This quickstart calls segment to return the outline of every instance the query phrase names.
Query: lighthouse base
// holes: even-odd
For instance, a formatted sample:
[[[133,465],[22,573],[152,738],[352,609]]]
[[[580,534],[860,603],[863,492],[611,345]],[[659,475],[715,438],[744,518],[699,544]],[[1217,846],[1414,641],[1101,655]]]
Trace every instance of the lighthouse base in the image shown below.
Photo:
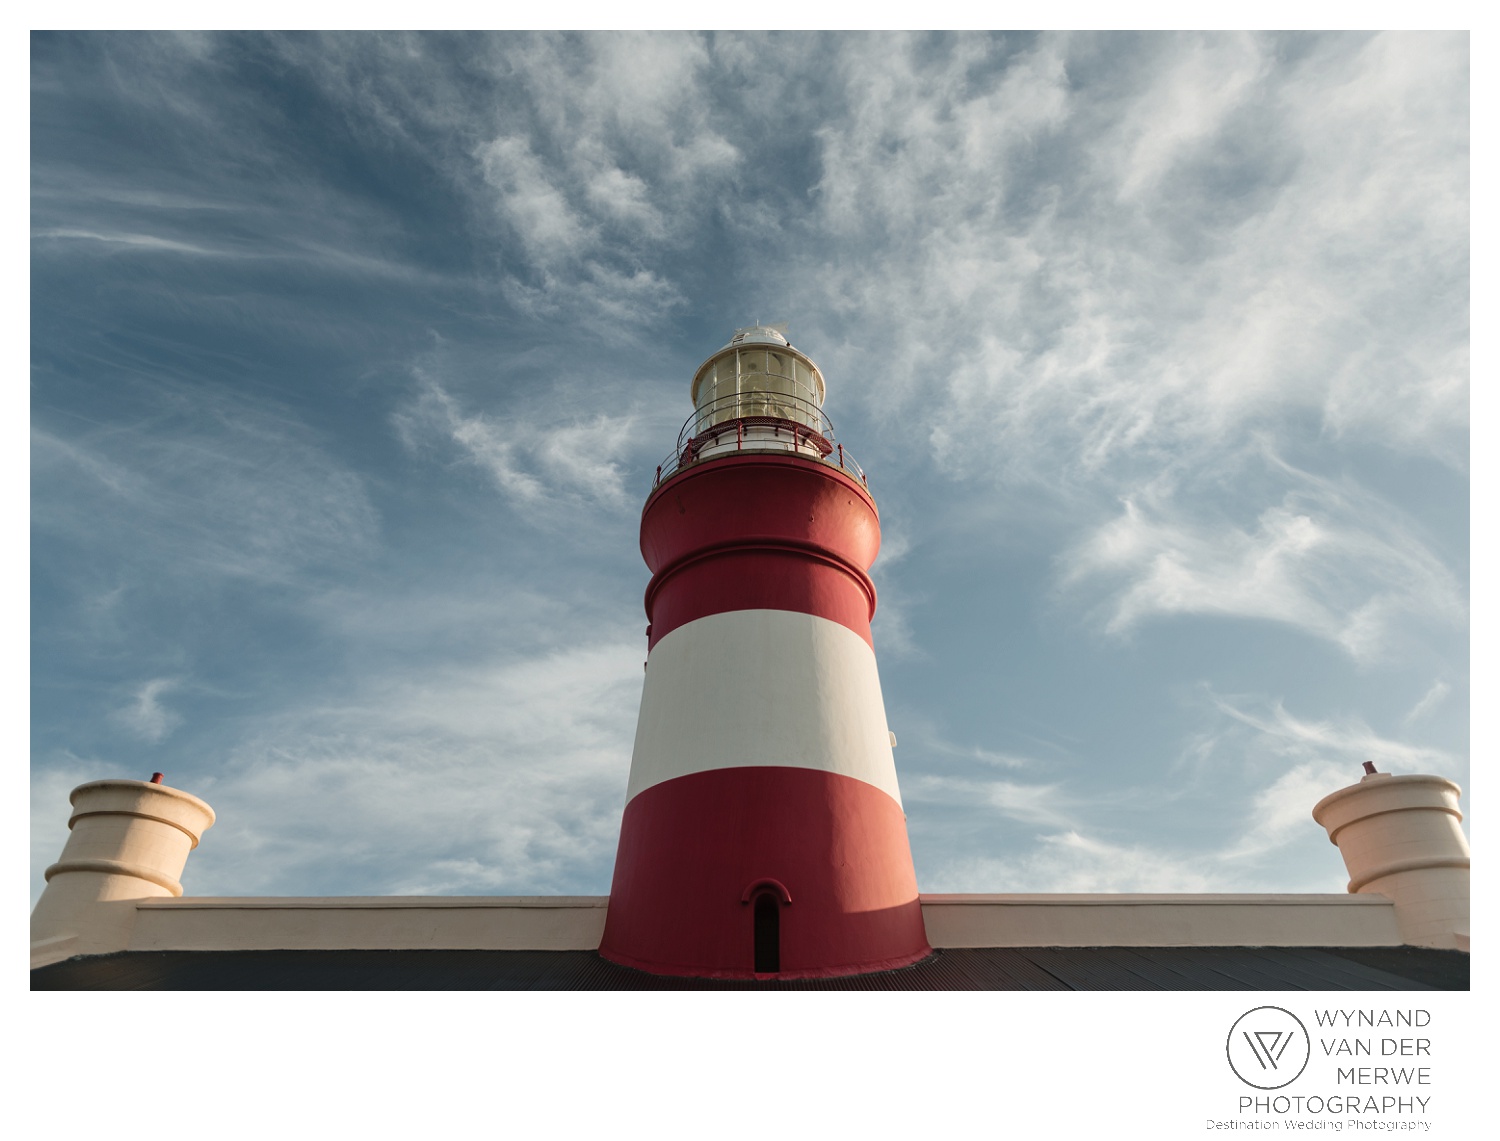
[[[859,974],[908,966],[930,955],[901,807],[889,794],[862,780],[830,772],[793,767],[757,766],[699,772],[656,785],[635,796],[627,806],[600,955],[613,962],[657,974],[711,978],[812,978]]]
[[[879,973],[913,966],[926,960],[936,953],[931,948],[918,954],[864,965],[857,968],[813,968],[767,972],[668,967],[657,963],[632,961],[629,957],[611,953],[601,948],[599,952],[601,957],[617,964],[658,976],[728,980],[741,979],[765,981],[829,978],[836,978]]]

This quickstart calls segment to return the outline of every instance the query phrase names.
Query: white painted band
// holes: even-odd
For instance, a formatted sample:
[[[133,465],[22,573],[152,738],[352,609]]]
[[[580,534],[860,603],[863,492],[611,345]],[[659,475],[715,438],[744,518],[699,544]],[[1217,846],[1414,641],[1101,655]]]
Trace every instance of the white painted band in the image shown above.
[[[809,614],[777,610],[744,610],[710,615],[675,629],[660,640],[649,655],[626,800],[659,783],[698,772],[741,767],[786,766],[815,769],[850,776],[878,787],[901,803],[874,652],[866,641],[842,624]]]

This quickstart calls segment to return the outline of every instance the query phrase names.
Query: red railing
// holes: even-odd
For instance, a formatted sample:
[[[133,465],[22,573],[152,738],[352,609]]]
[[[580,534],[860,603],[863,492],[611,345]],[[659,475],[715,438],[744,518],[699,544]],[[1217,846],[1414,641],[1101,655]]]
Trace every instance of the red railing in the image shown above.
[[[867,475],[849,453],[835,440],[832,423],[816,404],[787,394],[755,391],[736,394],[710,402],[688,418],[679,434],[676,450],[657,467],[653,488],[678,471],[702,461],[706,451],[711,459],[727,454],[730,434],[736,451],[789,451],[839,467],[868,487]]]

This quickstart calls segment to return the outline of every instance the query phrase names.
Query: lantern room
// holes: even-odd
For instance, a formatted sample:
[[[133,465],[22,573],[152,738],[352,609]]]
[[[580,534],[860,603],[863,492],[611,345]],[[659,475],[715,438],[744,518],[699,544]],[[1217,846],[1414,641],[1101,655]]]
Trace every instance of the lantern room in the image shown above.
[[[815,363],[789,344],[781,327],[759,325],[737,330],[731,340],[697,369],[692,384],[692,398],[700,431],[724,422],[751,417],[767,417],[797,422],[816,429],[820,423],[819,411],[825,396],[825,382]]]
[[[791,452],[846,468],[863,481],[863,474],[834,440],[832,426],[821,410],[826,391],[823,376],[815,363],[788,343],[782,326],[756,325],[737,330],[731,340],[696,369],[691,390],[695,411],[683,427],[675,453],[658,469],[657,480],[696,462],[735,452]]]

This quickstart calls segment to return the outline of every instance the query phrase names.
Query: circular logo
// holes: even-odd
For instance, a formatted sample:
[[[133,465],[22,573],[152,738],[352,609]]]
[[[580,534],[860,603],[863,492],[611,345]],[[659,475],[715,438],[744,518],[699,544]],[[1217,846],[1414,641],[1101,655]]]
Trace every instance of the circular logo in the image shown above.
[[[1279,1089],[1293,1082],[1304,1071],[1310,1056],[1310,1039],[1304,1024],[1286,1009],[1273,1006],[1261,1006],[1244,1013],[1231,1027],[1226,1046],[1228,1061],[1235,1074],[1248,1085],[1263,1090]]]

